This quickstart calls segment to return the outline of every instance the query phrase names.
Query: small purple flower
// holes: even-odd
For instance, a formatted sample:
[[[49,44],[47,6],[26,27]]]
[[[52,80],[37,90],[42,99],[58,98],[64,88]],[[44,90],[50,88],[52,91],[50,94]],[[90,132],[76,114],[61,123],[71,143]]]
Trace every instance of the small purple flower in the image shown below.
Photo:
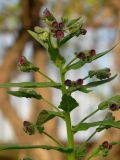
[[[78,79],[77,82],[78,85],[82,85],[83,83],[83,79]]]
[[[64,32],[61,30],[57,30],[55,34],[56,38],[59,40],[64,38]]]
[[[67,86],[71,86],[72,83],[71,80],[67,79],[66,81],[65,79],[65,85]]]

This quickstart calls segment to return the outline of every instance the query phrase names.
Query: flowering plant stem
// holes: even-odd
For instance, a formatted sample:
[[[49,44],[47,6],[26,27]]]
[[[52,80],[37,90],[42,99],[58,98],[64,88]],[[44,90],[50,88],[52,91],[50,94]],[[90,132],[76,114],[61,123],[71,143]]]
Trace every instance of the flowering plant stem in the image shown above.
[[[73,149],[73,152],[68,154],[68,160],[75,160],[74,147],[74,135],[73,135],[71,122],[70,113],[68,112],[63,113],[65,114],[65,119],[67,132],[68,146],[69,147]],[[62,64],[59,69],[60,69],[60,74],[62,86],[62,94],[66,94],[66,90],[67,91],[64,83],[65,81],[65,76],[63,71]]]

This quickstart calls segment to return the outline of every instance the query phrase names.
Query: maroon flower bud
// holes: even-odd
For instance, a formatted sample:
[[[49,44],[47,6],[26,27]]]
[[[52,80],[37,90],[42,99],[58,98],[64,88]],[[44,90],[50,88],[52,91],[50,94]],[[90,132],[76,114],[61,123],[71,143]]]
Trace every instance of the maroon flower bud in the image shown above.
[[[23,130],[26,131],[24,132],[30,135],[33,135],[35,133],[35,129],[34,125],[30,122],[28,121],[24,121],[23,124],[23,128],[24,126]]]
[[[19,65],[24,65],[26,62],[26,58],[24,56],[20,56],[18,63],[19,61]]]
[[[106,149],[111,149],[112,147],[112,143],[111,145],[108,141],[104,141],[102,144],[102,146]]]
[[[60,30],[57,30],[55,34],[56,38],[59,40],[63,38],[64,38],[64,32]]]
[[[59,24],[59,28],[62,29],[64,28],[64,22],[60,22]]]
[[[115,111],[119,109],[117,105],[115,104],[111,104],[109,107],[109,108],[111,111]]]
[[[85,35],[87,32],[87,30],[85,29],[80,29],[80,33],[83,35]]]
[[[77,56],[77,58],[84,60],[85,60],[86,56],[84,52],[80,52]]]
[[[71,84],[71,80],[67,79],[66,81],[65,79],[65,85],[67,86],[71,86],[72,82]]]
[[[83,83],[83,79],[78,79],[77,82],[78,85],[82,85]]]
[[[57,28],[59,27],[59,25],[57,21],[55,21],[52,23],[52,27]]]
[[[96,55],[96,51],[93,49],[89,51],[89,54],[91,57]]]

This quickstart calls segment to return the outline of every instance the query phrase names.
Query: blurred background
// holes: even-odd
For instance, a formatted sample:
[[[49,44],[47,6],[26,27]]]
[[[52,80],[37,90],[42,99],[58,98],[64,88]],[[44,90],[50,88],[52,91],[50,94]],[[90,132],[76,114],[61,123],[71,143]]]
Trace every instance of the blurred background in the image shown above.
[[[57,68],[53,66],[52,62],[50,62],[45,50],[36,42],[35,42],[27,32],[27,28],[33,30],[35,26],[41,25],[40,15],[46,7],[51,10],[58,19],[63,15],[67,17],[74,18],[81,15],[86,17],[86,23],[87,35],[71,40],[62,50],[67,61],[72,59],[75,51],[80,51],[86,49],[96,49],[97,53],[112,48],[120,39],[120,0],[61,0],[0,0],[0,83],[11,82],[34,81],[40,81],[38,82],[47,81],[43,77],[37,74],[20,72],[17,67],[17,61],[20,55],[24,55],[31,61],[40,67],[41,71],[51,76],[53,80],[59,81],[59,77]],[[22,125],[24,120],[35,121],[38,114],[43,108],[50,108],[47,104],[41,101],[22,98],[11,97],[6,93],[7,89],[0,89],[0,145],[15,144],[52,144],[52,141],[46,137],[38,134],[31,136],[26,135],[23,131],[23,127]],[[80,105],[71,115],[73,124],[77,123],[89,113],[94,110],[101,101],[111,96],[120,92],[120,81],[119,77],[120,71],[120,45],[118,45],[111,53],[89,65],[86,65],[84,69],[69,72],[66,77],[72,80],[86,76],[89,70],[103,67],[110,67],[112,74],[118,73],[118,77],[114,81],[97,88],[91,93],[87,94],[76,92],[72,96],[76,98]],[[11,160],[22,159],[26,156],[31,156],[35,160],[63,160],[66,158],[59,153],[54,151],[36,150],[31,150],[29,151],[24,150],[20,151],[6,151],[0,152],[0,160]],[[61,142],[66,143],[66,137],[65,126],[63,122],[57,119],[55,119],[48,122],[45,127],[48,132],[52,135],[58,137]],[[91,151],[93,147],[97,146],[106,139],[112,141],[120,141],[120,131],[112,128],[104,132],[98,133],[91,141],[91,146],[89,150]],[[49,100],[57,106],[60,102],[61,94],[55,89],[37,89],[37,91],[43,95],[48,100]],[[94,131],[94,129],[89,129],[88,131],[79,133],[76,135],[75,140],[78,145],[89,137]],[[115,160],[120,160],[120,146],[115,146],[110,153],[106,160],[114,159]],[[96,120],[96,119],[101,120],[105,117],[105,113],[101,112],[90,118],[88,122]],[[120,112],[118,111],[114,113],[116,120],[120,120]],[[102,160],[103,158],[98,157],[94,160]]]

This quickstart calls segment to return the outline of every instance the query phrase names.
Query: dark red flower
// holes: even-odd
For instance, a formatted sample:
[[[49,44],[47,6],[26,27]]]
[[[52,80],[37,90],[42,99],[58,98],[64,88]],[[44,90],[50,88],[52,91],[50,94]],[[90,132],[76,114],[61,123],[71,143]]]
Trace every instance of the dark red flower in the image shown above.
[[[83,35],[85,35],[87,32],[87,30],[85,29],[80,29],[80,33]]]
[[[82,85],[83,83],[83,79],[78,79],[77,82],[78,85]]]
[[[52,23],[52,27],[57,28],[59,27],[59,25],[57,21],[55,21]]]
[[[118,106],[115,104],[111,104],[109,107],[109,108],[111,111],[115,111],[118,110]]]
[[[64,38],[64,32],[61,30],[57,30],[55,34],[56,38],[59,40]]]
[[[93,49],[89,51],[89,55],[91,56],[95,56],[96,55],[96,51]]]
[[[20,65],[24,65],[26,62],[26,58],[23,56],[22,55],[19,59],[19,63]]]
[[[102,144],[102,146],[106,149],[111,149],[112,147],[112,143],[111,145],[108,141],[104,141]]]
[[[64,22],[60,22],[59,24],[59,28],[62,29],[64,28]]]
[[[46,17],[52,16],[51,15],[50,11],[46,8],[43,12],[43,16]]]
[[[77,56],[77,58],[84,60],[85,60],[86,56],[84,52],[80,52]]]

